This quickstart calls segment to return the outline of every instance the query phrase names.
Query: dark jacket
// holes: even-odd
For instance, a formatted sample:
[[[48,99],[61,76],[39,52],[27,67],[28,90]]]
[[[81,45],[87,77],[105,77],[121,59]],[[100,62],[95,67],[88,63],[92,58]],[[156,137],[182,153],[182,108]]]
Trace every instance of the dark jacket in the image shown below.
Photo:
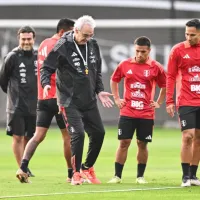
[[[90,73],[86,74],[84,65],[83,61],[76,48],[73,39],[73,32],[71,32],[63,35],[54,48],[49,54],[46,60],[44,61],[43,66],[40,71],[41,73],[41,83],[44,89],[45,85],[50,85],[50,79],[51,75],[56,71],[57,79],[56,77],[57,93],[58,105],[62,106],[67,107],[71,104],[76,106],[79,108],[84,108],[88,109],[92,105],[96,103],[96,94],[104,90],[104,87],[102,82],[101,67],[101,59],[100,54],[99,47],[96,40],[92,39],[87,43],[88,49],[88,69]],[[84,59],[86,54],[85,52],[85,46],[80,46]]]
[[[6,112],[11,113],[16,113],[24,116],[31,115],[36,115],[37,95],[37,51],[23,51],[18,47],[8,53],[8,54],[5,58],[0,70],[0,85],[2,89],[7,95],[7,105]]]

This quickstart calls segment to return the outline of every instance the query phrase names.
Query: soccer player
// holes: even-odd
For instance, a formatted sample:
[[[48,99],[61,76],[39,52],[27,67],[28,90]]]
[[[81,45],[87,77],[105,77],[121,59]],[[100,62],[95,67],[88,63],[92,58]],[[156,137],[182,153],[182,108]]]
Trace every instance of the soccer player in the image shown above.
[[[173,99],[174,95],[174,91],[175,83],[176,81],[176,108],[178,111],[182,134],[181,157],[181,162],[183,174],[182,177],[182,182],[181,186],[185,187],[187,186],[196,185],[200,186],[200,180],[196,176],[197,169],[199,164],[200,154],[200,21],[197,19],[193,19],[186,23],[185,33],[186,41],[176,44],[172,49],[169,57],[167,79],[167,83],[166,102],[167,106],[166,109],[169,115],[172,117],[174,116],[175,108],[175,103]]]
[[[57,72],[57,82],[56,80],[58,99],[57,97],[58,105],[62,107],[62,110],[66,115],[68,123],[68,127],[71,137],[72,164],[73,168],[73,175],[71,185],[82,185],[82,175],[88,183],[98,184],[100,183],[95,174],[94,165],[101,149],[103,143],[105,132],[97,105],[96,95],[98,96],[104,107],[112,107],[112,100],[108,97],[112,94],[104,91],[104,87],[102,82],[101,67],[101,58],[99,48],[97,41],[92,38],[94,34],[95,22],[91,16],[86,15],[79,18],[75,23],[73,32],[67,33],[60,39],[52,51],[50,52],[41,69],[41,82],[44,89],[44,93],[47,94],[51,86],[50,78],[53,73]],[[84,129],[89,137],[89,147],[86,160],[81,166],[84,142]],[[80,174],[80,168],[82,174]]]
[[[114,72],[111,78],[111,89],[114,96],[115,103],[120,110],[120,116],[118,126],[118,132],[119,146],[116,153],[115,164],[115,176],[107,183],[121,183],[122,179],[122,173],[125,162],[127,158],[127,153],[133,137],[134,132],[136,131],[138,151],[137,156],[137,177],[136,182],[141,184],[148,183],[144,178],[144,174],[148,158],[148,153],[147,144],[152,141],[152,137],[154,121],[155,109],[160,107],[164,100],[166,89],[166,75],[163,68],[160,63],[150,58],[149,54],[151,50],[151,42],[149,38],[143,36],[138,38],[134,41],[135,57],[126,59],[120,63]],[[118,84],[124,78],[124,99],[120,99],[118,88]],[[155,88],[156,84],[161,88],[157,101],[154,101]]]
[[[20,166],[20,164],[26,144],[33,135],[35,131],[36,117],[37,93],[37,52],[33,48],[34,43],[35,39],[35,31],[32,27],[28,26],[23,26],[18,31],[19,46],[12,50],[6,57],[0,70],[0,85],[2,89],[7,95],[7,106],[6,110],[7,114],[7,129],[6,127],[7,134],[13,137],[12,147],[18,166]],[[27,170],[28,175],[33,176],[28,168]]]
[[[17,172],[16,177],[22,182],[29,182],[28,180],[27,171],[29,162],[35,151],[38,145],[43,141],[50,126],[53,117],[55,116],[57,124],[61,131],[63,139],[64,145],[64,155],[67,163],[68,169],[68,177],[67,182],[71,182],[72,173],[71,158],[70,141],[70,137],[68,132],[62,115],[59,111],[57,104],[56,97],[56,81],[55,72],[51,77],[51,90],[49,90],[48,96],[43,97],[43,89],[40,82],[40,69],[45,59],[56,43],[60,38],[64,32],[71,31],[74,25],[74,21],[67,19],[60,19],[57,25],[57,33],[50,38],[45,39],[41,44],[38,50],[38,97],[37,112],[36,131],[33,138],[29,142],[26,147],[21,164],[20,168]]]

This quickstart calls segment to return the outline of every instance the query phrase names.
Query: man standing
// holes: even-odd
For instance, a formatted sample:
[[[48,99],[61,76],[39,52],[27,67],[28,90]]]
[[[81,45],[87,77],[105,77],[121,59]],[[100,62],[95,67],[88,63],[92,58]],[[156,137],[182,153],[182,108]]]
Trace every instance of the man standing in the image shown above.
[[[18,34],[19,42],[19,46],[12,50],[6,57],[0,70],[0,85],[2,89],[7,95],[7,135],[13,136],[13,140],[12,147],[18,166],[19,166],[23,155],[24,149],[28,141],[33,135],[35,131],[36,119],[37,92],[37,52],[33,50],[33,48],[35,37],[35,33],[34,29],[28,26],[24,26],[19,29]]]
[[[163,68],[160,63],[149,58],[151,42],[147,37],[143,36],[136,39],[134,43],[135,47],[135,57],[122,61],[114,72],[111,78],[111,89],[114,96],[115,103],[120,110],[120,116],[118,126],[118,138],[120,142],[116,153],[115,170],[115,176],[107,183],[121,183],[122,172],[127,156],[128,149],[131,143],[132,137],[136,129],[138,150],[137,157],[138,164],[137,169],[137,177],[136,182],[141,184],[148,183],[144,178],[144,174],[148,158],[148,153],[147,144],[152,141],[152,135],[154,122],[155,108],[159,108],[164,101],[166,89],[166,75]],[[118,88],[118,84],[124,77],[124,99],[120,99]],[[154,100],[155,89],[156,83],[161,88],[159,96],[156,102]]]
[[[104,107],[112,107],[112,102],[108,96],[112,94],[102,91],[104,90],[101,73],[101,58],[98,44],[92,37],[94,34],[95,22],[93,18],[89,16],[82,16],[75,23],[74,32],[64,34],[64,35],[58,42],[49,54],[40,71],[41,73],[41,82],[44,89],[44,93],[47,95],[50,88],[51,88],[50,77],[57,70],[57,97],[58,105],[62,107],[63,113],[66,115],[68,123],[68,127],[71,137],[72,164],[73,168],[73,175],[71,185],[78,185],[82,184],[82,176],[90,183],[97,184],[101,182],[96,177],[93,166],[100,152],[104,137],[105,132],[97,105],[96,94],[97,94]],[[84,142],[84,130],[86,131],[89,137],[89,147],[87,157],[85,163],[81,166]],[[80,173],[80,168],[81,170],[82,175]]]
[[[196,176],[198,166],[200,157],[200,92],[200,26],[200,22],[198,19],[194,19],[187,22],[185,32],[186,41],[176,44],[172,49],[169,57],[167,79],[167,88],[166,99],[167,107],[166,109],[169,115],[172,117],[174,116],[175,108],[175,104],[173,99],[174,95],[174,91],[175,83],[176,81],[176,107],[178,111],[181,127],[182,135],[181,158],[182,172],[183,170],[182,182],[181,186],[185,187],[187,186],[196,185],[200,186],[200,182]]]
[[[36,131],[32,139],[28,143],[25,150],[21,164],[20,168],[16,174],[17,178],[22,182],[29,183],[28,179],[27,172],[29,162],[35,151],[38,145],[43,141],[50,126],[53,117],[55,116],[57,124],[60,129],[62,133],[64,144],[64,155],[67,163],[68,169],[68,177],[67,182],[71,182],[72,172],[71,160],[70,139],[69,133],[67,131],[65,123],[62,115],[59,111],[57,104],[56,95],[56,81],[55,72],[51,77],[51,90],[49,90],[48,96],[43,97],[43,89],[40,82],[40,69],[45,59],[49,53],[55,45],[58,40],[60,39],[64,32],[71,31],[74,25],[74,21],[67,19],[62,19],[58,22],[57,29],[57,33],[53,37],[45,39],[41,44],[38,50],[38,95],[37,114],[36,127]]]

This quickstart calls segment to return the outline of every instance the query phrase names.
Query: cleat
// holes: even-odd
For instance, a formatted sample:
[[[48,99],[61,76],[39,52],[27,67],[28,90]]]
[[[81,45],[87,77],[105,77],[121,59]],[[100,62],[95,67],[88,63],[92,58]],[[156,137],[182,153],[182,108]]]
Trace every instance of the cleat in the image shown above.
[[[34,173],[33,175],[29,168],[28,167],[27,170],[28,177],[35,177]]]
[[[189,176],[185,176],[184,178],[183,176],[181,187],[190,187],[191,186],[191,182]]]
[[[18,178],[21,183],[31,183],[28,178],[28,174],[24,172],[20,169],[18,169],[16,173],[16,177]]]
[[[139,177],[136,179],[136,183],[141,184],[147,184],[148,182],[143,178],[145,177]]]
[[[71,185],[82,185],[83,181],[83,179],[80,173],[79,172],[75,172],[72,177],[71,181]]]
[[[200,186],[200,180],[195,176],[193,176],[190,180],[191,185],[194,186]]]
[[[82,170],[84,169],[81,170],[81,175],[85,180],[87,182],[91,184],[101,184],[100,180],[98,179],[97,179],[94,169],[94,167],[91,167],[91,168],[84,170],[86,169]]]
[[[106,183],[111,183],[115,184],[122,183],[122,179],[117,176],[114,176],[111,180]]]
[[[68,177],[66,180],[67,183],[71,183],[71,181],[72,179]]]

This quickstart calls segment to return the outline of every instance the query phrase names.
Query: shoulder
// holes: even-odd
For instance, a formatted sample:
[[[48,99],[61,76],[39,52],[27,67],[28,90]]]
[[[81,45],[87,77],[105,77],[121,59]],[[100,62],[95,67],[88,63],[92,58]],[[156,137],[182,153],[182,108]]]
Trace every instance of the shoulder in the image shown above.
[[[53,50],[53,51],[57,51],[59,49],[64,45],[70,43],[74,42],[73,41],[73,37],[72,32],[67,32],[65,33],[64,33],[62,37],[56,42],[54,47]]]
[[[5,56],[4,61],[7,62],[11,61],[12,60],[16,60],[17,58],[17,52],[16,51],[12,51],[10,52]]]
[[[171,53],[178,52],[180,49],[185,48],[184,42],[181,42],[177,44],[172,47],[171,52]]]

